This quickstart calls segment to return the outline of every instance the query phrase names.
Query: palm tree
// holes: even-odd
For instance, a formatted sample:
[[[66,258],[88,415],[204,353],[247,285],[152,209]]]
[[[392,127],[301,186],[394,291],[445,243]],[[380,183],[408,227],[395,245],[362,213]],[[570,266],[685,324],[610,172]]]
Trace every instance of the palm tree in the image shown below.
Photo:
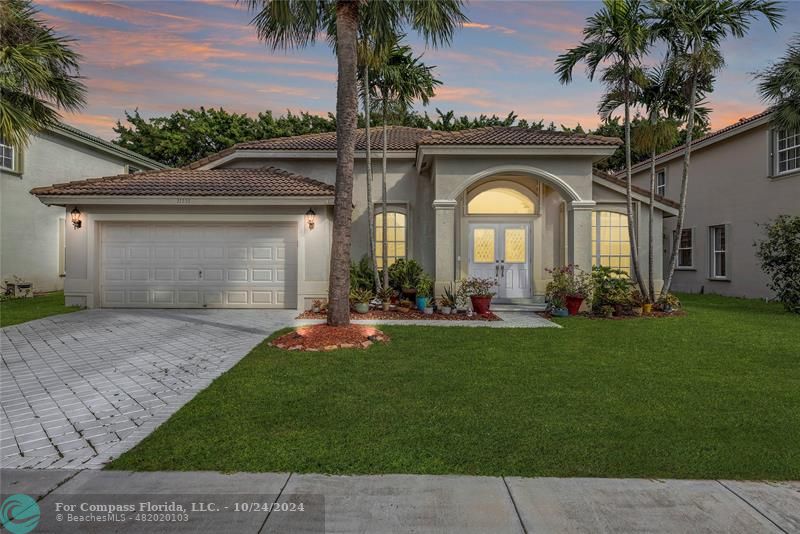
[[[349,325],[349,272],[351,253],[351,216],[354,157],[358,111],[357,46],[360,20],[368,12],[380,12],[380,16],[373,19],[383,35],[397,34],[400,26],[407,24],[422,35],[428,43],[434,47],[450,43],[456,29],[467,19],[462,10],[463,0],[374,0],[370,2],[341,0],[241,0],[256,14],[251,22],[256,27],[259,38],[276,49],[301,48],[314,43],[319,32],[325,32],[329,41],[335,48],[338,72],[337,95],[337,161],[329,286],[329,301],[327,323],[332,326]]]
[[[654,39],[662,40],[667,46],[676,66],[686,74],[684,89],[688,103],[686,148],[684,154],[679,210],[675,235],[671,249],[667,276],[660,297],[665,297],[669,291],[677,264],[678,247],[683,229],[688,188],[691,151],[699,88],[712,86],[715,74],[725,65],[720,49],[722,41],[729,36],[740,38],[745,36],[751,24],[761,13],[775,30],[780,23],[784,10],[776,0],[652,0],[650,17],[654,22],[652,28]]]
[[[53,30],[36,17],[38,12],[29,0],[3,0],[0,4],[0,18],[3,22],[0,34],[0,112],[0,138],[14,146],[26,146],[31,133],[48,127],[58,122],[60,118],[59,109],[72,112],[80,110],[85,103],[86,89],[79,77],[79,62],[82,57],[71,49],[72,39],[56,35]]]
[[[634,79],[641,70],[640,64],[650,45],[650,34],[641,0],[604,0],[602,9],[587,19],[587,23],[583,31],[584,38],[581,44],[556,58],[556,72],[562,85],[572,82],[572,71],[581,60],[586,64],[588,79],[593,80],[598,69],[603,65],[602,81],[621,94],[624,111],[627,214],[633,272],[642,294],[647,298],[648,293],[639,269],[637,235],[634,225],[631,176],[631,124],[630,109],[633,101]]]
[[[388,249],[386,245],[388,236],[387,204],[387,129],[390,105],[398,113],[402,114],[410,108],[414,100],[420,99],[426,106],[430,98],[434,96],[435,88],[442,83],[432,75],[433,66],[428,66],[421,62],[421,57],[415,57],[409,46],[400,44],[400,37],[394,42],[387,59],[375,72],[371,89],[377,97],[376,105],[380,107],[383,124],[382,179],[382,255],[383,285],[388,288]]]
[[[761,97],[772,109],[774,123],[779,129],[794,130],[800,129],[800,34],[796,34],[789,44],[789,48],[784,56],[757,75],[760,80],[758,86]]]

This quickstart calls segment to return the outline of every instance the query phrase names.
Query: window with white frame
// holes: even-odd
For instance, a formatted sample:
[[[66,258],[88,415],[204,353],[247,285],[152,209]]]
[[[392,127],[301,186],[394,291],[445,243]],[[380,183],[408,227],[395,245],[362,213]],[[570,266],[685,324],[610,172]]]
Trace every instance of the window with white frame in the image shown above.
[[[387,211],[386,221],[387,225],[387,236],[385,245],[387,252],[387,261],[388,265],[392,265],[397,259],[406,258],[407,242],[407,217],[405,213],[398,211]],[[384,214],[381,212],[375,214],[376,250],[377,265],[379,269],[383,269],[383,250],[384,246],[383,235],[383,220]]]
[[[694,267],[693,258],[693,229],[682,229],[682,231],[678,245],[678,267],[689,268]]]
[[[593,266],[598,265],[620,270],[630,274],[631,266],[631,253],[628,226],[628,217],[624,214],[606,211],[595,211],[592,218]]]
[[[656,175],[656,194],[660,196],[665,196],[666,192],[666,171],[662,169],[662,170],[658,171]]]
[[[783,129],[776,132],[776,172],[779,174],[790,172],[800,169],[800,130],[787,130]]]
[[[727,278],[727,244],[726,227],[722,225],[710,227],[710,256],[711,262],[710,269],[712,278]]]
[[[15,151],[13,146],[2,138],[0,138],[0,168],[11,171],[16,171],[15,160]]]

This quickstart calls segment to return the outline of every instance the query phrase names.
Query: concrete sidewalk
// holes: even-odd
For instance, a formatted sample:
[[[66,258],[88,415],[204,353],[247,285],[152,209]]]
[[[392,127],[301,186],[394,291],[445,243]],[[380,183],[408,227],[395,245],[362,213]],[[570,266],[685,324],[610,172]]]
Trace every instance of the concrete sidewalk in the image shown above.
[[[277,473],[249,474],[157,472],[143,473],[85,470],[1,470],[2,496],[22,492],[38,499],[42,517],[35,532],[168,532],[176,531],[239,532],[491,532],[495,533],[624,532],[694,532],[789,533],[800,532],[800,482],[771,483],[704,480],[590,479],[395,475],[373,476],[335,476]],[[153,502],[213,503],[230,507],[215,513],[192,511],[188,522],[131,521],[95,524],[55,522],[56,503],[105,502],[141,502],[149,497]],[[266,503],[269,508],[234,512],[234,504],[239,503]],[[305,502],[304,511],[290,509]]]

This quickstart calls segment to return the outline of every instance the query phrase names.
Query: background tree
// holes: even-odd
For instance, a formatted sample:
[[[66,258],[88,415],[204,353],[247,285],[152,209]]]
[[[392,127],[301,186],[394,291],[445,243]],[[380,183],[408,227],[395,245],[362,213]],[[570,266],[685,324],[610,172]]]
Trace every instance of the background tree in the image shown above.
[[[74,39],[56,35],[53,29],[37,18],[38,11],[29,0],[1,0],[0,5],[0,19],[2,26],[0,33],[0,132],[0,138],[14,146],[26,146],[31,133],[52,126],[60,120],[59,110],[74,112],[80,110],[85,103],[86,91],[79,74],[80,55],[71,49]]]
[[[382,251],[383,287],[388,287],[388,226],[387,215],[388,211],[387,174],[388,143],[387,127],[389,120],[389,111],[390,105],[396,112],[408,110],[415,100],[419,99],[426,106],[435,91],[435,87],[442,83],[433,77],[432,71],[434,67],[428,66],[421,62],[421,57],[414,57],[413,52],[409,46],[401,44],[398,38],[394,43],[385,61],[376,68],[370,91],[375,92],[376,104],[380,109],[383,124],[382,135],[382,218]]]
[[[562,85],[572,82],[572,71],[579,62],[585,62],[589,79],[593,80],[598,68],[602,68],[601,80],[621,95],[624,112],[624,137],[628,226],[633,272],[642,294],[648,299],[648,292],[640,273],[638,257],[638,241],[634,221],[631,176],[631,118],[630,113],[635,86],[634,79],[641,74],[640,64],[649,47],[650,35],[643,8],[640,0],[604,0],[602,9],[587,19],[583,32],[584,39],[580,45],[559,56],[556,60],[556,72]]]
[[[724,59],[720,49],[722,41],[729,36],[740,38],[745,36],[751,24],[759,15],[763,15],[775,30],[783,17],[783,9],[778,2],[771,0],[653,0],[650,17],[653,21],[653,36],[665,43],[678,69],[686,74],[683,88],[688,104],[686,147],[684,154],[679,210],[675,235],[679,237],[683,231],[689,179],[690,161],[699,88],[713,88],[714,74],[724,66]],[[679,239],[673,239],[665,282],[661,292],[662,299],[669,291],[677,264]]]
[[[758,89],[763,100],[769,105],[773,112],[772,120],[778,128],[790,130],[800,130],[800,34],[796,34],[790,42],[786,55],[756,75],[759,79]]]
[[[137,109],[132,113],[125,112],[126,123],[118,122],[114,129],[117,134],[114,143],[173,167],[180,167],[241,142],[279,137],[334,131],[336,126],[335,116],[329,114],[326,118],[304,112],[297,114],[287,111],[286,115],[275,117],[271,111],[260,112],[255,118],[245,114],[230,113],[223,109],[207,109],[202,107],[197,110],[187,108],[168,115],[145,119],[141,117]]]
[[[246,4],[255,14],[252,23],[256,28],[260,38],[275,49],[303,47],[314,42],[318,34],[326,31],[328,39],[335,47],[338,74],[336,114],[337,160],[327,323],[332,326],[349,325],[349,278],[351,247],[351,216],[354,156],[358,110],[357,79],[357,47],[360,9],[363,2],[338,0],[246,0]],[[462,10],[462,0],[374,0],[368,4],[378,3],[382,11],[380,21],[386,29],[383,34],[399,33],[396,29],[405,24],[422,34],[426,41],[434,47],[451,42],[455,30],[467,19]]]

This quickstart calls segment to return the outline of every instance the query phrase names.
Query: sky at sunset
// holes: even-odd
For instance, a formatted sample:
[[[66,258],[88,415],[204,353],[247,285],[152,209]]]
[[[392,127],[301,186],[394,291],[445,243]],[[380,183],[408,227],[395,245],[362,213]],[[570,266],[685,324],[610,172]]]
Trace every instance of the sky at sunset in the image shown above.
[[[230,111],[253,113],[270,109],[277,115],[289,110],[324,114],[335,109],[336,61],[324,39],[306,50],[273,52],[258,41],[254,29],[248,25],[252,15],[234,3],[221,0],[108,2],[53,1],[37,2],[43,19],[62,33],[77,39],[77,49],[85,56],[81,73],[89,89],[88,105],[82,114],[65,116],[66,122],[111,140],[115,135],[111,128],[126,110],[138,109],[144,117],[168,114],[180,108],[223,107]],[[597,1],[519,2],[472,1],[466,7],[470,22],[458,32],[451,47],[426,51],[423,42],[410,34],[408,39],[427,64],[437,65],[436,74],[443,84],[427,109],[435,117],[435,107],[468,115],[516,112],[523,118],[573,126],[577,123],[593,128],[599,122],[594,109],[602,87],[587,82],[580,65],[573,84],[561,87],[552,71],[556,55],[579,42],[584,19],[598,8]],[[758,19],[745,39],[726,41],[724,48],[727,66],[718,79],[717,88],[711,98],[712,128],[719,128],[762,109],[751,74],[784,53],[789,38],[800,31],[800,2],[789,0],[783,26],[775,33],[763,19]]]

